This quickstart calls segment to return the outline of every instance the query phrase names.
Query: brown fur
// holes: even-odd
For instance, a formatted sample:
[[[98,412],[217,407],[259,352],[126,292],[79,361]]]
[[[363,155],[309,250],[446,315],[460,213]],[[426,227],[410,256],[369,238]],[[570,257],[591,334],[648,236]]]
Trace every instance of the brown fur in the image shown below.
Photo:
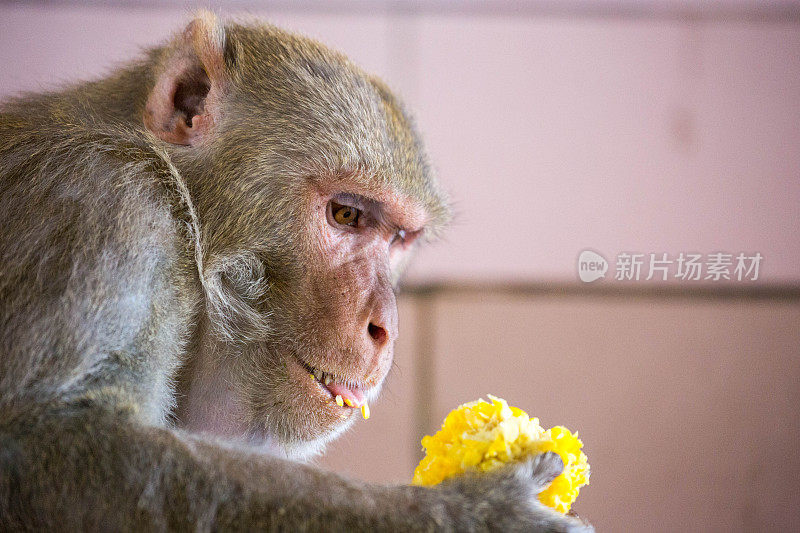
[[[563,468],[553,453],[491,475],[460,478],[435,489],[369,486],[292,461],[317,452],[357,417],[357,411],[340,408],[322,393],[300,363],[323,370],[374,399],[389,368],[397,329],[394,286],[413,248],[436,236],[448,217],[447,201],[436,183],[411,119],[384,84],[318,43],[263,24],[221,24],[212,14],[202,12],[181,34],[105,79],[5,103],[0,119],[0,530],[279,530],[320,531],[453,529],[563,531],[583,528],[582,522],[541,507],[534,498]],[[349,229],[331,222],[330,201],[357,201],[371,225]],[[407,230],[407,241],[398,240],[398,228]]]

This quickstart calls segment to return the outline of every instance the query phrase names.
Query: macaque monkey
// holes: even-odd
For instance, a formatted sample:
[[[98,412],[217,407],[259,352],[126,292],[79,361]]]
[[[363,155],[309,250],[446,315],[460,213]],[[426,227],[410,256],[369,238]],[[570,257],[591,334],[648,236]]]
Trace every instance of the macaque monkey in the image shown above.
[[[437,184],[412,121],[389,88],[345,58],[315,42],[264,24],[225,23],[202,11],[182,32],[104,79],[5,102],[0,121],[0,531],[219,531],[590,530],[582,521],[542,507],[535,498],[564,467],[556,454],[545,454],[489,475],[459,477],[435,488],[372,485],[344,478],[302,463],[349,426],[377,394],[389,370],[398,329],[394,288],[411,252],[421,243],[435,238],[448,219],[447,200]]]

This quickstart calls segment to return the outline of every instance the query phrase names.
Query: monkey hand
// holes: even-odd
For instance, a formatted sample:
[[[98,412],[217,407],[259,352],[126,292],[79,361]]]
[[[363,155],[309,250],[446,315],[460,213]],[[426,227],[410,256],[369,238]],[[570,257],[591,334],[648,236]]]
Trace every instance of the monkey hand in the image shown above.
[[[547,452],[520,462],[511,463],[487,473],[470,473],[445,480],[436,488],[452,494],[452,500],[463,506],[459,513],[463,521],[457,525],[456,530],[474,530],[588,533],[595,531],[592,526],[577,516],[562,514],[540,503],[537,496],[564,470],[564,464],[559,455],[553,452]]]

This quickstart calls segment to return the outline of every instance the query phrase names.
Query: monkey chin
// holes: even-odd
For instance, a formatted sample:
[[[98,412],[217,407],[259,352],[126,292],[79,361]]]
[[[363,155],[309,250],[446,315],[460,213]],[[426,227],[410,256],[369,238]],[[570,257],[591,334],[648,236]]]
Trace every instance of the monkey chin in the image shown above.
[[[262,452],[295,460],[306,460],[323,453],[327,444],[339,436],[362,416],[358,408],[337,405],[329,390],[312,376],[298,357],[292,356],[285,359],[284,378],[275,382],[270,393],[270,403],[283,408],[270,410],[254,409],[255,420],[246,436],[248,445]],[[367,402],[374,400],[379,394],[383,380],[363,393]]]

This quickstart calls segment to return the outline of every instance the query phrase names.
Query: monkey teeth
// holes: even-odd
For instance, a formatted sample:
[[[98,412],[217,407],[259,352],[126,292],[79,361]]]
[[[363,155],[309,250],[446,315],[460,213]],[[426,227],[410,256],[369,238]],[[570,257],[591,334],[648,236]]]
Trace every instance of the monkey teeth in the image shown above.
[[[310,376],[327,386],[331,384],[334,380],[332,376],[329,374],[317,369],[312,369],[310,372]]]
[[[360,408],[362,416],[366,421],[370,416],[369,406],[366,404],[364,395],[359,385],[347,382],[338,382],[333,375],[312,367],[309,365],[304,365],[310,377],[328,390],[332,397],[332,399],[339,407]]]

